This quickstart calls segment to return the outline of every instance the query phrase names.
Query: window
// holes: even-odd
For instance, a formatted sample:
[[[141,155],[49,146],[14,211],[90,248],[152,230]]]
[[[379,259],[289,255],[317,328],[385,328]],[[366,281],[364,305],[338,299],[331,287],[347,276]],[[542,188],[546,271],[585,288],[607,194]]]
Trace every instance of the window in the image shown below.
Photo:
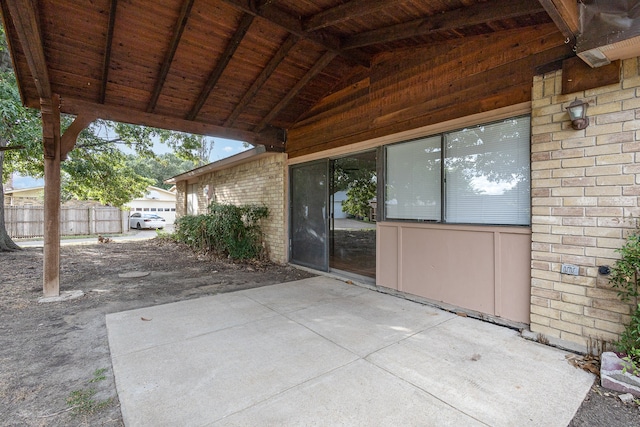
[[[530,225],[530,117],[518,117],[495,123],[476,126],[431,137],[386,147],[385,219],[416,220],[455,223],[522,225]]]
[[[186,211],[187,215],[197,215],[198,211],[198,197],[197,192],[198,188],[198,184],[189,184],[187,187],[186,207]]]
[[[391,219],[410,219],[440,221],[441,214],[441,137],[437,136],[391,146],[387,148],[386,158],[387,162],[386,185],[386,218]]]

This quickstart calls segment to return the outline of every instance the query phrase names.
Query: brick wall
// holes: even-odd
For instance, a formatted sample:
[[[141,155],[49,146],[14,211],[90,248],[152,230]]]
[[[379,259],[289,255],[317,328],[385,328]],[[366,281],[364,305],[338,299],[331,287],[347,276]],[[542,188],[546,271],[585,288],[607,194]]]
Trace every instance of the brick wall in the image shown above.
[[[591,339],[615,341],[629,319],[632,305],[621,303],[605,276],[598,275],[598,266],[613,264],[618,256],[616,252],[635,223],[630,217],[640,215],[639,199],[640,193],[640,91],[639,64],[637,59],[623,61],[621,83],[561,96],[562,70],[534,78],[532,102],[532,151],[531,155],[532,193],[531,332],[543,334],[553,343],[583,349]],[[589,101],[590,126],[583,130],[573,130],[564,107],[576,97]],[[563,262],[579,266],[579,275],[560,274]]]
[[[269,217],[261,223],[269,257],[272,261],[280,263],[287,263],[286,242],[286,183],[287,155],[274,153],[265,157],[225,169],[212,172],[199,177],[198,200],[198,208],[200,213],[205,213],[210,201],[228,204],[255,204],[264,205],[269,208]],[[185,193],[178,186],[178,194]]]
[[[186,199],[187,181],[177,181],[176,184],[176,218],[186,215]]]

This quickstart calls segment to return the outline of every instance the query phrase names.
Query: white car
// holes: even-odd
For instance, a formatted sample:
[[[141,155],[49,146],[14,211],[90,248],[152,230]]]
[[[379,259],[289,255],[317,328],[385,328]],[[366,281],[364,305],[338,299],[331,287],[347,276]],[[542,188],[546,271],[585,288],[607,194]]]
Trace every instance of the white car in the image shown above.
[[[143,213],[139,213],[137,212],[132,214],[129,218],[129,222],[130,228],[143,229],[163,229],[165,225],[165,219],[155,214]]]

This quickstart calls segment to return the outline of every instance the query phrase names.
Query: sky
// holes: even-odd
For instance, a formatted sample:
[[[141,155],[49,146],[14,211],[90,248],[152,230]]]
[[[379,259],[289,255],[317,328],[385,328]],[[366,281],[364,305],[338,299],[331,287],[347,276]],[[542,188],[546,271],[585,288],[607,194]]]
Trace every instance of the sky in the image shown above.
[[[212,162],[226,158],[247,150],[252,147],[244,147],[241,141],[215,137],[207,137],[207,139],[214,139],[214,144],[213,149],[209,160]],[[156,140],[154,143],[153,150],[155,154],[163,154],[171,152],[171,150],[167,145],[163,144]],[[128,154],[133,153],[133,151],[123,147],[122,151]]]

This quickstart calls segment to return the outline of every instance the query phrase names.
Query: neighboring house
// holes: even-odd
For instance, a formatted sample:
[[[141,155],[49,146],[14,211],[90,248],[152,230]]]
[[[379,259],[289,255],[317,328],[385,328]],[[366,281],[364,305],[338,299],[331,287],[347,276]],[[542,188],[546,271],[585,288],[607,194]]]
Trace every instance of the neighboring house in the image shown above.
[[[174,192],[157,187],[152,186],[148,186],[146,194],[142,197],[134,199],[124,206],[129,207],[131,212],[145,212],[154,213],[164,218],[167,224],[172,224],[175,222],[176,214],[176,193]]]
[[[44,202],[44,186],[37,186],[35,187],[16,189],[5,189],[4,194],[4,202],[5,206],[43,206]],[[100,202],[96,201],[71,199],[63,202],[60,206],[69,207],[99,207],[103,206]]]
[[[4,189],[4,205],[7,206],[42,205],[44,196],[44,186],[40,186],[36,187],[19,189]]]
[[[342,206],[344,201],[347,200],[347,191],[338,191],[333,194],[333,217],[336,219],[344,219],[348,217],[347,213],[343,211]]]

